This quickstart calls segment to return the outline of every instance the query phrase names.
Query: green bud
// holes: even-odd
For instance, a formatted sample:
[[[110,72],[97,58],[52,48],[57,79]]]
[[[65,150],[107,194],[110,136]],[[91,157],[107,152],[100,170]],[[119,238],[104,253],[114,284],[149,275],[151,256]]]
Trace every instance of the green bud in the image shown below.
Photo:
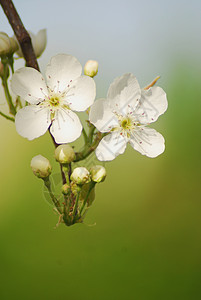
[[[84,167],[78,167],[77,169],[76,167],[71,175],[71,180],[78,185],[82,185],[91,181],[90,176],[90,174],[88,170]]]
[[[38,156],[33,157],[31,161],[31,165],[30,165],[35,176],[37,176],[39,178],[46,178],[51,174],[52,168],[50,164],[49,160],[41,155],[36,155]]]
[[[70,191],[70,187],[67,183],[63,185],[62,188],[62,192],[64,195],[68,195]]]
[[[81,188],[80,185],[78,185],[73,181],[72,180],[70,186],[71,184],[71,190],[75,197],[76,195],[77,197],[77,193],[80,192]]]
[[[95,75],[96,77],[96,75],[98,71],[98,62],[93,60],[89,60],[85,65],[84,70],[84,74],[93,78]]]
[[[90,171],[92,181],[99,183],[105,180],[106,176],[106,170],[103,166],[99,165],[96,165],[92,167],[91,166]]]
[[[59,145],[55,150],[55,157],[56,161],[57,161],[62,164],[70,163],[70,162],[74,161],[75,157],[75,153],[73,149],[70,145],[66,144],[61,144],[63,145]]]

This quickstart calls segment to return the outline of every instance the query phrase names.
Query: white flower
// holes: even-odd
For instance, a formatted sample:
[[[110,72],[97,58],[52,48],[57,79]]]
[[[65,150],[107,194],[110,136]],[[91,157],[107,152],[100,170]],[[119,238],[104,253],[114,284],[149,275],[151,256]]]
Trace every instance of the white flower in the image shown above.
[[[47,42],[47,34],[46,29],[41,29],[36,35],[30,31],[28,31],[29,34],[31,38],[32,44],[36,57],[40,57],[43,52],[45,49]],[[21,49],[20,46],[18,52],[17,50],[17,54],[19,57],[23,57],[23,54]]]
[[[94,103],[90,110],[89,118],[91,123],[95,125],[100,132],[109,133],[100,142],[96,150],[96,155],[99,160],[104,161],[113,160],[117,155],[121,154],[125,151],[127,143],[130,143],[133,148],[142,154],[151,157],[155,157],[162,153],[165,148],[163,136],[153,129],[145,127],[149,124],[157,120],[159,116],[165,112],[167,108],[167,101],[165,92],[159,87],[152,87],[147,90],[141,89],[134,75],[129,73],[117,78],[116,78],[109,88],[107,98],[98,100]]]
[[[82,69],[81,65],[76,58],[70,55],[62,54],[58,54],[52,58],[47,67],[46,76],[47,86],[41,73],[32,68],[26,67],[17,70],[14,74],[11,82],[11,86],[14,93],[31,104],[18,111],[15,121],[17,132],[22,136],[31,140],[32,140],[44,134],[51,125],[50,130],[57,144],[69,143],[77,139],[80,135],[82,130],[82,126],[78,117],[73,111],[85,111],[89,106],[93,104],[96,92],[95,83],[93,79],[87,76],[81,76]]]

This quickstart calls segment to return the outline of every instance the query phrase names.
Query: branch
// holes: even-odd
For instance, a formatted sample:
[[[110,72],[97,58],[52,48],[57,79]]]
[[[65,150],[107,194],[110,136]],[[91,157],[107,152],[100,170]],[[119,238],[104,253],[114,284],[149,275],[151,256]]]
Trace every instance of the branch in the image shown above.
[[[36,58],[31,41],[31,39],[22,22],[11,0],[0,0],[0,3],[6,15],[19,43],[22,50],[22,52],[26,61],[26,66],[36,68],[39,72],[39,67]]]
[[[34,68],[39,71],[40,71],[35,54],[33,48],[31,41],[31,39],[22,22],[18,14],[12,1],[13,0],[0,0],[0,3],[4,11],[13,30],[16,36],[21,48],[26,62],[26,66]],[[63,184],[67,183],[65,182],[65,176],[61,169]],[[50,133],[54,144],[56,148],[58,145],[54,140],[51,134]]]

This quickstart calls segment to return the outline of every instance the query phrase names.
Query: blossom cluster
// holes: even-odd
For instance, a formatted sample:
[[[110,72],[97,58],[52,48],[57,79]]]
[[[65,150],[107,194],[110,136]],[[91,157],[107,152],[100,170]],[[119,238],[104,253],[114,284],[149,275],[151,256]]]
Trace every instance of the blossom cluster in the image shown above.
[[[161,154],[165,148],[163,136],[153,129],[146,126],[157,120],[159,116],[165,112],[167,108],[167,100],[166,95],[162,88],[153,86],[146,90],[140,88],[139,84],[136,78],[133,74],[129,73],[115,79],[110,86],[107,94],[107,98],[103,99],[99,99],[94,102],[96,94],[96,86],[94,80],[90,77],[82,74],[82,68],[80,63],[75,57],[65,54],[58,54],[52,58],[47,66],[45,79],[38,71],[32,68],[25,67],[20,69],[15,72],[12,78],[11,85],[13,92],[30,104],[19,110],[16,116],[15,122],[17,131],[20,135],[31,140],[36,138],[44,134],[49,129],[57,144],[70,143],[80,137],[83,128],[76,112],[86,111],[90,107],[89,120],[104,136],[100,142],[95,152],[97,157],[101,161],[107,161],[112,160],[118,155],[124,152],[128,143],[136,150],[149,157],[155,157]]]
[[[83,75],[81,63],[73,56],[68,54],[59,54],[52,57],[46,69],[44,76],[36,69],[29,67],[24,67],[14,71],[14,52],[19,57],[23,57],[21,49],[15,37],[9,37],[4,33],[0,33],[0,76],[2,81],[9,110],[12,117],[0,112],[0,114],[10,120],[15,122],[17,132],[23,137],[32,140],[37,138],[49,131],[56,147],[54,155],[56,160],[60,165],[62,178],[61,195],[56,196],[52,188],[51,178],[52,167],[48,159],[39,154],[31,159],[31,167],[34,175],[43,180],[55,209],[59,216],[59,223],[64,223],[68,226],[82,222],[85,215],[94,200],[96,184],[105,180],[106,171],[103,166],[95,164],[88,169],[86,165],[77,167],[76,163],[83,161],[94,151],[98,160],[103,162],[113,160],[119,155],[124,153],[128,144],[143,155],[153,158],[164,152],[165,142],[163,136],[154,129],[148,126],[157,120],[159,116],[165,112],[168,106],[166,94],[162,88],[155,86],[158,78],[145,88],[141,88],[135,76],[131,73],[127,73],[115,79],[109,87],[107,97],[95,100],[96,96],[96,85],[94,79],[98,72],[98,62],[90,59],[85,65]],[[42,54],[46,45],[46,30],[40,30],[36,35],[29,31],[36,58]],[[84,147],[79,151],[75,151],[74,146],[68,145],[77,140],[82,134],[84,139]],[[7,81],[10,75],[10,68],[13,74],[11,80],[11,88],[16,99],[14,103],[9,91]],[[86,111],[87,119],[84,126],[77,113]]]

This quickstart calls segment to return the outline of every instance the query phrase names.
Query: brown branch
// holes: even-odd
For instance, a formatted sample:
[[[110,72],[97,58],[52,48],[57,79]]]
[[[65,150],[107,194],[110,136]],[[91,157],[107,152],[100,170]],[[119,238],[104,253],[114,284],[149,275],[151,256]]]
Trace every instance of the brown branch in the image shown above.
[[[36,68],[39,72],[39,67],[37,61],[33,48],[31,41],[31,39],[22,22],[16,10],[14,5],[11,0],[0,0],[0,3],[6,15],[13,30],[22,50],[22,52],[26,61],[26,66]]]
[[[26,62],[26,66],[34,68],[40,72],[38,64],[33,48],[32,44],[31,39],[22,22],[18,14],[12,1],[13,0],[0,0],[0,3],[4,11],[13,30],[20,45]],[[61,172],[63,183],[64,185],[66,182],[65,175],[63,171],[62,170],[62,165],[61,168]],[[55,146],[56,148],[58,145],[50,133],[52,139]]]

